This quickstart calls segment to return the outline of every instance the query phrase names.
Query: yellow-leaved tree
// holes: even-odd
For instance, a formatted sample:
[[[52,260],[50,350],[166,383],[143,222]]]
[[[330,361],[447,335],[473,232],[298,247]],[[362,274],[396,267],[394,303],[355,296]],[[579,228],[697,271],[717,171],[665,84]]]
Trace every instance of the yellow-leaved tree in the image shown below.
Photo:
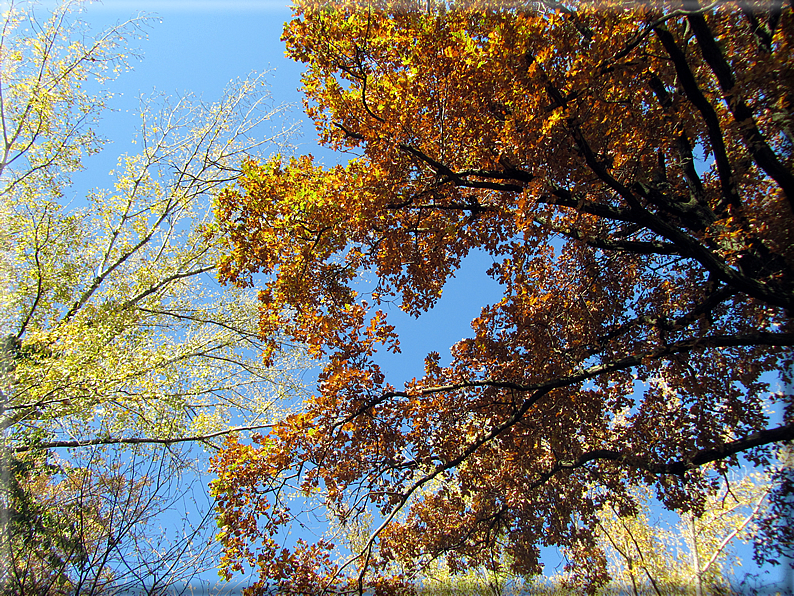
[[[0,538],[0,592],[7,594],[99,593],[133,587],[152,591],[185,580],[213,565],[214,545],[209,537],[207,495],[194,498],[198,475],[206,468],[204,449],[232,430],[267,427],[280,400],[296,390],[289,368],[300,365],[297,351],[276,360],[277,366],[263,366],[255,319],[257,306],[250,292],[220,287],[215,280],[219,241],[207,225],[211,196],[239,175],[242,156],[281,145],[288,134],[272,121],[282,110],[272,106],[261,75],[230,82],[218,103],[201,103],[189,97],[141,99],[137,153],[121,155],[110,183],[68,205],[64,195],[85,157],[103,148],[96,122],[111,100],[111,80],[122,71],[147,19],[137,18],[94,35],[74,16],[81,3],[65,1],[44,16],[27,3],[11,3],[0,22],[0,202],[0,277],[3,281],[0,309],[3,350],[0,422],[2,429],[2,532]],[[167,510],[181,518],[176,535],[161,534],[154,524]]]

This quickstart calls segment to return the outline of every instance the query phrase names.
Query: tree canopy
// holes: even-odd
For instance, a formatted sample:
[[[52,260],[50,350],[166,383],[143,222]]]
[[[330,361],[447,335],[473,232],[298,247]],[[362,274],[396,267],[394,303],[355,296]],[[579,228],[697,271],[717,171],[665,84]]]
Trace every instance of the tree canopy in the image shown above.
[[[86,167],[85,158],[104,147],[97,122],[113,96],[111,81],[126,68],[147,19],[141,16],[93,35],[76,14],[82,3],[65,1],[45,15],[26,2],[11,3],[0,22],[0,281],[0,430],[0,594],[81,594],[135,588],[156,591],[166,584],[183,581],[210,567],[217,550],[207,530],[212,521],[208,496],[188,508],[198,473],[206,472],[205,448],[233,429],[267,426],[273,403],[295,390],[290,370],[263,366],[255,324],[256,302],[250,292],[220,287],[215,278],[220,243],[211,233],[210,196],[239,175],[242,156],[282,144],[288,131],[267,122],[282,111],[272,106],[261,74],[230,82],[220,102],[200,102],[190,97],[141,99],[136,152],[120,156],[115,172],[92,180],[96,187],[73,201],[68,196],[74,173]],[[159,515],[177,506],[178,537],[166,536],[155,527]],[[183,445],[201,443],[193,452]]]
[[[603,559],[595,540],[600,513],[608,507],[628,517],[639,509],[632,488],[649,486],[667,507],[699,516],[723,473],[745,462],[774,471],[778,446],[794,437],[790,383],[792,360],[794,152],[794,17],[791,4],[775,1],[701,6],[696,2],[660,2],[630,6],[546,1],[517,6],[469,7],[448,3],[362,5],[298,2],[284,33],[289,55],[307,65],[303,80],[307,108],[325,144],[354,156],[346,165],[324,169],[309,156],[246,162],[242,177],[216,200],[219,229],[228,244],[219,272],[227,282],[260,288],[260,335],[273,342],[283,333],[307,345],[323,366],[316,392],[297,413],[249,445],[232,438],[214,461],[227,573],[248,563],[261,574],[252,594],[277,584],[286,592],[356,591],[401,592],[434,560],[443,559],[452,572],[505,564],[516,574],[538,573],[541,546],[565,546],[583,587],[604,582]],[[504,295],[471,322],[472,336],[451,346],[451,363],[431,352],[422,375],[393,388],[378,363],[377,349],[399,351],[399,338],[381,306],[392,301],[416,317],[433,307],[465,256],[476,250],[488,252]],[[316,500],[343,526],[370,512],[377,519],[371,534],[345,564],[331,561],[329,542],[282,544],[281,536],[302,501],[289,503],[290,486]],[[771,559],[787,547],[780,524],[771,523],[759,552]],[[791,472],[781,469],[771,499],[781,513],[792,485]]]

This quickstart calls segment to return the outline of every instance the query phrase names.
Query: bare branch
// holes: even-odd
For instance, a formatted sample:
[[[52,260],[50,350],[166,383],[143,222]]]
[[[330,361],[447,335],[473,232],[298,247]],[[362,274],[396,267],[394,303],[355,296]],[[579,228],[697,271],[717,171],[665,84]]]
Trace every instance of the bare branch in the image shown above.
[[[215,432],[192,436],[167,438],[137,437],[98,438],[86,440],[67,440],[42,442],[14,447],[14,451],[18,453],[36,449],[73,448],[101,445],[139,445],[152,444],[169,445],[187,442],[205,442],[210,439],[239,432],[272,428],[272,424],[265,425],[238,426]]]

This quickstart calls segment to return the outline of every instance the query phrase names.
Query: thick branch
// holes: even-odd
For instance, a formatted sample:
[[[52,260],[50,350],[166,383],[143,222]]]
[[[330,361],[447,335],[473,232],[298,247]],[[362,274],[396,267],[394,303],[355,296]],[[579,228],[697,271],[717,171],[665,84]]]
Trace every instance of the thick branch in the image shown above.
[[[675,244],[655,241],[637,241],[606,238],[581,233],[578,229],[571,227],[566,227],[555,225],[544,218],[537,217],[533,220],[543,227],[572,239],[580,241],[590,246],[604,250],[609,250],[645,254],[677,255],[681,252]]]
[[[335,429],[342,426],[375,407],[392,399],[408,399],[446,392],[477,388],[489,388],[507,389],[523,393],[540,392],[544,395],[553,389],[571,386],[597,377],[601,375],[624,370],[638,366],[645,360],[665,358],[682,353],[709,348],[753,346],[761,345],[772,346],[794,346],[794,333],[772,333],[764,332],[750,335],[716,335],[689,339],[670,344],[661,349],[628,356],[617,360],[588,367],[567,375],[532,384],[490,379],[474,380],[466,380],[449,384],[418,388],[413,391],[398,391],[386,392],[367,401],[353,412],[334,425]],[[533,399],[529,397],[524,403]]]
[[[571,123],[571,135],[584,156],[588,166],[603,182],[623,199],[635,213],[638,221],[652,231],[669,240],[679,247],[681,255],[696,260],[708,271],[720,280],[753,297],[773,305],[789,309],[794,308],[794,297],[784,292],[779,291],[760,281],[730,267],[724,260],[695,238],[676,226],[646,209],[632,192],[610,174],[604,165],[598,160],[581,131],[575,123]],[[640,184],[640,191],[644,190]]]
[[[660,26],[655,29],[657,36],[673,62],[680,83],[689,100],[700,112],[706,125],[714,156],[721,185],[724,200],[728,204],[739,206],[740,200],[734,184],[732,171],[723,139],[718,117],[714,109],[702,92],[687,62],[686,56],[678,46],[673,36],[666,27]]]
[[[131,256],[135,254],[138,250],[149,242],[159,227],[166,219],[171,212],[171,208],[166,208],[137,243],[123,253],[119,257],[112,265],[96,276],[91,285],[80,297],[64,316],[63,321],[68,321],[73,318],[78,311],[83,307],[111,273],[128,261]]]
[[[763,23],[759,21],[751,7],[747,5],[742,5],[742,11],[750,23],[754,35],[762,52],[768,53],[772,53],[773,49],[773,42],[774,34],[782,13],[783,0],[774,0],[769,8],[767,21]]]
[[[477,170],[466,170],[462,172],[456,172],[444,164],[432,158],[422,151],[402,142],[399,146],[401,150],[417,158],[429,166],[437,173],[444,176],[456,185],[463,187],[512,192],[522,192],[525,184],[534,179],[534,175],[520,170],[512,170],[501,173]],[[467,176],[473,176],[512,180],[520,183],[502,183],[474,180],[469,180]]]
[[[657,475],[664,475],[668,474],[681,475],[688,471],[716,461],[724,459],[750,449],[774,443],[794,440],[794,423],[770,429],[758,431],[746,437],[732,441],[716,447],[699,450],[680,460],[668,462],[655,462],[620,451],[610,450],[595,450],[584,454],[575,460],[571,461],[563,460],[557,462],[552,470],[552,474],[562,470],[579,468],[593,461],[602,460],[612,461],[628,466],[644,470]]]
[[[794,440],[794,424],[762,430],[740,439],[715,448],[703,449],[680,461],[659,463],[649,462],[620,452],[608,450],[597,450],[589,452],[572,461],[559,460],[549,471],[542,473],[539,479],[533,483],[532,488],[540,486],[561,471],[575,469],[597,460],[608,460],[639,468],[658,475],[674,474],[681,475],[687,471],[750,449],[776,442]],[[390,523],[415,492],[441,474],[457,467],[472,455],[482,446],[519,422],[534,404],[548,394],[551,388],[537,390],[531,397],[525,400],[520,409],[507,419],[479,437],[465,448],[459,455],[451,460],[439,464],[432,471],[415,481],[406,491],[399,495],[399,502],[382,523],[371,535],[362,552],[352,557],[346,562],[345,566],[362,557],[365,559],[361,569],[366,569],[375,540]],[[359,575],[360,586],[363,575]]]
[[[682,256],[694,259],[720,280],[751,296],[768,303],[785,308],[794,308],[794,298],[790,294],[782,293],[755,279],[747,276],[727,265],[724,260],[710,250],[699,241],[681,229],[646,209],[632,191],[610,174],[605,164],[600,161],[593,151],[579,126],[573,118],[569,118],[570,133],[578,148],[583,153],[587,165],[605,185],[614,191],[628,206],[635,216],[635,221],[678,246]],[[657,29],[660,39],[668,41],[665,46],[671,54],[679,57],[683,64],[681,76],[688,75],[697,93],[716,119],[716,114],[711,106],[702,95],[687,64],[684,56],[667,29]],[[561,94],[548,77],[545,77],[545,88],[553,105],[565,108],[565,101]],[[717,126],[714,132],[721,144],[722,139],[718,123],[715,119]],[[736,195],[736,206],[739,200]],[[682,82],[686,89],[687,84]]]
[[[570,191],[560,188],[556,188],[551,192],[538,198],[538,202],[551,205],[556,205],[573,209],[580,213],[585,213],[611,220],[634,223],[640,223],[640,218],[631,209],[616,207],[606,204],[589,201],[574,196]]]
[[[789,203],[794,210],[794,175],[784,164],[780,162],[759,131],[751,110],[735,89],[735,79],[731,69],[718,46],[705,19],[702,14],[692,14],[687,17],[700,46],[704,58],[716,76],[732,114],[738,124],[748,150],[756,164],[775,180],[789,199]]]
[[[202,266],[197,269],[178,272],[166,277],[128,301],[124,303],[123,308],[130,308],[148,296],[154,294],[169,284],[178,280],[196,276],[205,273],[209,272],[215,269],[216,265],[212,265]]]

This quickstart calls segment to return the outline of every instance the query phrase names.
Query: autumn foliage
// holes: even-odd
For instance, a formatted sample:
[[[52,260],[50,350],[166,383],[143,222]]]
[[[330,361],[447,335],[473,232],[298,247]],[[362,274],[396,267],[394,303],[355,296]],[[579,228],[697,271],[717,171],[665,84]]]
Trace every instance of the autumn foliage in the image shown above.
[[[698,514],[720,474],[744,461],[769,468],[781,443],[794,438],[792,395],[774,392],[769,379],[787,379],[791,364],[793,291],[794,17],[790,3],[769,2],[701,8],[694,2],[640,4],[629,9],[586,3],[539,2],[525,9],[464,8],[424,3],[415,7],[299,3],[284,35],[290,56],[306,64],[303,90],[323,143],[354,156],[345,167],[322,168],[309,157],[249,162],[237,186],[220,194],[216,212],[229,248],[220,267],[224,281],[260,287],[261,335],[274,346],[285,337],[304,343],[323,366],[315,395],[294,415],[249,446],[232,440],[213,462],[228,573],[248,562],[262,573],[253,594],[277,583],[285,593],[370,590],[403,593],[428,562],[442,558],[453,572],[476,566],[508,565],[516,573],[537,574],[541,545],[566,547],[582,587],[606,580],[593,530],[605,505],[629,515],[637,510],[631,487],[650,485],[667,507]],[[424,375],[395,388],[385,383],[376,350],[399,350],[399,340],[380,306],[392,300],[413,316],[431,309],[464,257],[475,250],[488,252],[505,295],[472,322],[472,337],[451,346],[452,363],[444,367],[438,354],[428,354]],[[282,531],[293,520],[288,496],[295,488],[307,499],[314,498],[341,527],[370,510],[376,519],[371,536],[345,564],[326,557],[332,546],[282,543]],[[761,554],[776,553],[773,523]],[[777,497],[784,498],[790,480],[781,473]],[[769,408],[785,414],[771,422]]]

